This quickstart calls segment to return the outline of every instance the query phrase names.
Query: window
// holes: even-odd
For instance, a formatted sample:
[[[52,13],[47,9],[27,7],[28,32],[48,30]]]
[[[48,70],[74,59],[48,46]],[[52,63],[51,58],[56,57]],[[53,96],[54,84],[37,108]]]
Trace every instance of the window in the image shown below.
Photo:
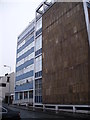
[[[24,99],[27,99],[28,97],[28,91],[25,91],[24,94]]]
[[[11,81],[10,80],[10,77],[7,77],[7,82]]]
[[[20,95],[20,99],[23,99],[23,93],[21,91]]]
[[[42,71],[40,71],[36,73],[35,74],[36,79],[37,77],[41,77],[42,75]]]
[[[35,56],[37,56],[42,53],[42,48],[40,49],[35,52]]]
[[[24,40],[18,45],[18,49],[25,44],[25,40]]]
[[[29,83],[28,79],[27,78],[26,83]]]
[[[35,65],[35,72],[43,71],[42,70],[42,56],[40,56],[36,58],[35,63],[36,67]]]
[[[6,83],[0,83],[1,88],[2,87],[6,87]]]
[[[42,32],[42,28],[41,28],[36,32],[36,36],[39,36]]]
[[[33,98],[33,91],[29,91],[29,98]]]
[[[36,45],[35,46],[36,48],[35,49],[36,51],[40,49],[41,47],[42,49],[42,35],[40,35],[36,40]]]
[[[35,81],[35,102],[37,103],[41,103],[42,101],[42,79],[38,79],[36,80]]]
[[[42,26],[42,18],[41,18],[37,21],[36,26],[36,31],[38,31]]]

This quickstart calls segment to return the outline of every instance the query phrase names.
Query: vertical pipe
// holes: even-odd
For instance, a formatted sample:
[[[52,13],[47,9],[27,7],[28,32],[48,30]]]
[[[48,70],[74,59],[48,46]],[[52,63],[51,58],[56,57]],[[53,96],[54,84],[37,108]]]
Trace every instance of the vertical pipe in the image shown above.
[[[33,86],[33,109],[35,106],[35,43],[36,39],[35,41],[36,28],[36,16],[35,14],[34,27],[34,73]]]
[[[85,16],[86,24],[88,37],[88,104],[90,104],[90,88],[89,90],[90,86],[90,25],[89,16],[88,12],[87,3],[83,0],[83,4]]]

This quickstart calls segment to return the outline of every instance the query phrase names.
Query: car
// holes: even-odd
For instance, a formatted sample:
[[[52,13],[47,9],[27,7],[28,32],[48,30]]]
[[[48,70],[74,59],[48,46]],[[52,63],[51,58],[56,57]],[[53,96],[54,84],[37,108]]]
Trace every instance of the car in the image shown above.
[[[18,111],[12,111],[12,110],[7,108],[7,107],[0,106],[0,116],[1,120],[12,120],[10,119],[15,120],[20,120],[20,112]]]

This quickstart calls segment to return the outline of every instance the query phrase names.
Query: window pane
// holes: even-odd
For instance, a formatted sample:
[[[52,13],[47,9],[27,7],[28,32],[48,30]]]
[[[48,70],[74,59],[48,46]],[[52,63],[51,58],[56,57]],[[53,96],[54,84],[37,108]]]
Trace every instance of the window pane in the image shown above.
[[[41,56],[37,58],[36,59],[35,65],[36,64],[35,68],[35,72],[43,71],[42,70],[42,56]]]
[[[24,98],[23,97],[23,93],[21,91],[20,95],[20,99]]]
[[[42,36],[40,35],[36,40],[36,44],[35,48],[36,46],[36,51],[40,49],[41,47],[42,49]]]
[[[33,92],[31,91],[29,91],[29,98],[33,98]]]
[[[24,92],[24,99],[27,99],[28,97],[28,92],[26,92],[28,91]]]
[[[42,18],[41,18],[37,21],[36,26],[36,31],[38,31],[42,26]]]

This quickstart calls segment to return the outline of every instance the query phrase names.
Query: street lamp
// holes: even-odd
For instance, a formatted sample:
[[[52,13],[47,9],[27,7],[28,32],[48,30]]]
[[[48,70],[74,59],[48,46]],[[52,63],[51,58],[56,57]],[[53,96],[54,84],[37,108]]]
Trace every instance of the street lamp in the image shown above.
[[[9,82],[9,93],[8,100],[8,104],[9,106],[10,98],[10,79]],[[10,70],[11,73],[11,67],[7,65],[4,65],[4,67],[8,67]]]
[[[11,73],[11,67],[7,65],[4,65],[4,67],[8,67],[10,70]]]

